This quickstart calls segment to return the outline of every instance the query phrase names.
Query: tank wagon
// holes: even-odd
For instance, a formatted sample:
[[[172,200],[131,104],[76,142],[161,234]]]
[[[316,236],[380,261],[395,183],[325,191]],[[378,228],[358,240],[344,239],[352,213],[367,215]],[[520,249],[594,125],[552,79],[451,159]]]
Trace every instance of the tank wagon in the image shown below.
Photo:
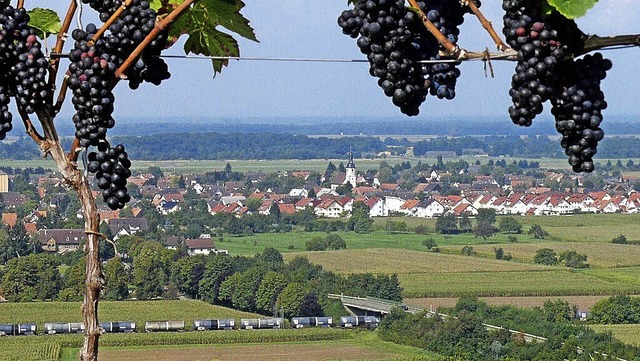
[[[148,332],[173,331],[185,331],[185,321],[146,321],[145,324],[145,331]]]
[[[333,321],[332,317],[294,317],[290,320],[293,328],[318,327],[330,327],[333,325]]]
[[[32,335],[36,333],[37,329],[36,324],[0,324],[0,336]]]
[[[194,320],[194,330],[198,331],[211,330],[230,330],[235,328],[235,319],[207,319],[203,320]]]
[[[43,327],[43,332],[46,334],[64,334],[83,333],[85,329],[84,324],[80,323],[45,323]]]
[[[99,323],[99,327],[106,333],[118,333],[122,332],[126,333],[135,332],[136,328],[135,322],[129,321],[120,321],[116,322],[103,322]]]
[[[360,327],[377,328],[380,322],[380,318],[373,316],[342,316],[340,319],[340,327],[349,328],[356,327]]]
[[[265,319],[240,319],[240,325],[241,329],[276,329],[283,328],[284,324],[284,318],[267,318]]]

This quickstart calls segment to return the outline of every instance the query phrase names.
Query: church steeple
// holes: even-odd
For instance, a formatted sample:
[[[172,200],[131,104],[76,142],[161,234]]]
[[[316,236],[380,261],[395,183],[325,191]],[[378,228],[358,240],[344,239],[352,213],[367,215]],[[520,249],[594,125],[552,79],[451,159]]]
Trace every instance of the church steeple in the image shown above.
[[[353,153],[351,148],[351,146],[348,154],[349,158],[349,159],[347,164],[345,168],[346,172],[344,184],[349,183],[353,186],[351,187],[356,187],[357,183],[356,168],[355,164],[353,160]]]
[[[348,154],[349,158],[348,162],[346,166],[346,168],[354,168],[355,170],[355,164],[353,160],[353,154],[351,146]]]

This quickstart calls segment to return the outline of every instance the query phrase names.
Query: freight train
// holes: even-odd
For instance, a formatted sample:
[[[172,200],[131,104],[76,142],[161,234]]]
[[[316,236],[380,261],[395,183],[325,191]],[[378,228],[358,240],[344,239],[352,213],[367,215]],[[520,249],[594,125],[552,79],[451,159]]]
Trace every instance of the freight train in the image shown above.
[[[238,323],[233,319],[201,319],[193,321],[193,331],[228,330],[240,329],[244,330],[259,329],[281,329],[285,327],[285,318],[255,318],[253,319],[240,319]],[[335,326],[343,328],[366,328],[373,329],[377,328],[380,322],[380,318],[373,316],[343,316]],[[175,320],[168,320],[164,321],[146,321],[144,327],[145,332],[179,332],[186,331],[185,321]],[[293,317],[290,321],[290,325],[293,329],[312,327],[334,327],[333,317]],[[85,329],[83,323],[44,323],[42,334],[75,334],[83,333]],[[37,335],[37,324],[27,323],[29,324],[0,324],[0,336]],[[120,321],[116,322],[101,322],[99,326],[103,333],[123,333],[136,332],[136,323],[132,321]]]

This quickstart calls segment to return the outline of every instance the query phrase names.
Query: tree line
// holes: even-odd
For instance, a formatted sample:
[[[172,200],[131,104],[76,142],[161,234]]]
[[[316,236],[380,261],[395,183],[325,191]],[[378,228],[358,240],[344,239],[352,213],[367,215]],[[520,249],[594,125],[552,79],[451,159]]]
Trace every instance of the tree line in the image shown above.
[[[103,299],[122,300],[134,297],[138,299],[175,298],[180,294],[245,311],[270,315],[283,314],[287,317],[300,316],[344,315],[344,310],[339,302],[330,301],[327,297],[327,293],[340,293],[363,297],[368,296],[400,301],[402,290],[396,275],[353,274],[345,277],[323,269],[320,265],[313,264],[305,257],[299,256],[286,263],[281,253],[270,246],[254,257],[219,255],[204,255],[188,256],[183,245],[176,250],[167,249],[158,242],[129,236],[119,239],[119,249],[125,253],[124,258],[114,256],[113,247],[105,245],[102,256],[106,260],[104,267],[106,282]],[[85,262],[80,250],[59,255],[41,253],[10,259],[0,273],[0,293],[9,300],[14,302],[38,300],[82,301]],[[65,271],[61,273],[60,265],[65,265]]]
[[[414,142],[406,139],[388,138],[382,140],[377,137],[369,136],[340,137],[336,138],[324,137],[311,137],[304,135],[281,133],[231,133],[227,134],[214,132],[202,133],[172,133],[138,136],[122,136],[114,137],[114,144],[121,143],[128,144],[132,158],[141,160],[210,159],[300,159],[345,158],[351,147],[356,158],[368,156],[391,149],[395,152],[403,154],[407,147],[414,147],[414,156],[423,156],[431,152],[450,152],[458,155],[482,153],[493,157],[506,156],[534,158],[565,158],[564,153],[557,146],[557,140],[542,136],[516,137],[512,136],[462,137],[438,137],[428,140]],[[598,155],[603,158],[621,159],[640,158],[640,139],[632,137],[608,137],[603,140]],[[39,150],[33,147],[30,138],[20,137],[14,142],[0,142],[0,158],[24,160],[40,158]]]
[[[397,308],[384,318],[378,330],[382,339],[393,342],[423,348],[446,356],[444,360],[458,361],[511,360],[584,360],[605,359],[599,352],[629,360],[640,358],[640,348],[625,344],[613,338],[611,333],[599,334],[585,326],[577,325],[575,319],[575,307],[562,300],[549,300],[541,307],[530,309],[519,308],[512,306],[490,306],[474,298],[461,298],[453,309],[440,310],[449,317],[434,316],[423,313],[409,314]],[[523,333],[527,333],[548,338],[545,342],[527,342]],[[497,330],[488,330],[484,323],[504,327]],[[515,334],[507,330],[521,331]]]

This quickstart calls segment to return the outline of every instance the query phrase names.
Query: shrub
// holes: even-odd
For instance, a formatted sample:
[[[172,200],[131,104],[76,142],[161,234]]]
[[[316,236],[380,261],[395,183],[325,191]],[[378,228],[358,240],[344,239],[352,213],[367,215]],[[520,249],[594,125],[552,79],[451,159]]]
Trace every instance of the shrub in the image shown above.
[[[427,226],[424,225],[420,225],[416,227],[414,231],[415,231],[415,233],[420,235],[424,235],[429,233],[429,230]]]
[[[425,239],[422,243],[422,245],[426,247],[427,249],[432,250],[433,250],[433,248],[437,246],[437,245],[434,239],[430,237],[431,238]]]
[[[509,235],[507,238],[508,242],[512,243],[516,243],[518,240],[516,236],[514,235]]]
[[[475,252],[472,246],[464,246],[461,251],[462,256],[463,255],[470,256],[475,255]]]
[[[613,238],[611,242],[615,244],[628,244],[628,241],[625,235],[620,235],[614,238]]]

